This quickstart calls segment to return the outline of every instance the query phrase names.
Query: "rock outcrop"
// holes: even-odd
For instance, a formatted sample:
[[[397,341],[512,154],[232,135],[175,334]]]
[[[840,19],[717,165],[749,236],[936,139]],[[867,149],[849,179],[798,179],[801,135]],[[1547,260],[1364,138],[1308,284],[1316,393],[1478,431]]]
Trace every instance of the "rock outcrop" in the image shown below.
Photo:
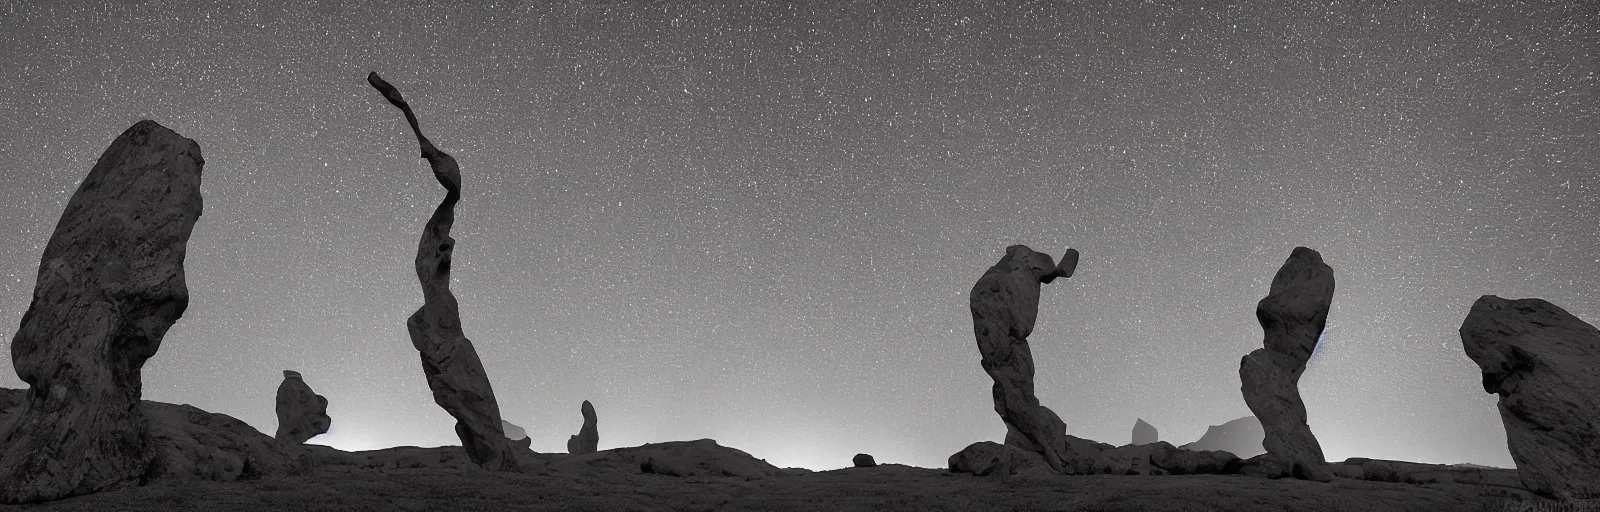
[[[738,449],[722,446],[710,439],[656,443],[628,448],[620,448],[572,458],[587,463],[613,458],[623,461],[636,462],[639,472],[678,477],[705,476],[759,478],[774,476],[782,473],[781,469]]]
[[[1481,369],[1484,391],[1499,395],[1498,408],[1504,425],[1511,454],[1519,472],[1522,484],[1529,490],[1545,496],[1564,499],[1600,499],[1600,331],[1555,305],[1539,299],[1509,300],[1487,294],[1476,301],[1459,331],[1466,353]]]
[[[581,406],[580,411],[584,420],[579,433],[569,437],[567,444],[569,454],[580,454],[593,453],[597,451],[598,439],[596,413],[591,403],[585,399]]]
[[[982,358],[981,365],[994,382],[992,390],[995,409],[1008,429],[1006,444],[1040,454],[1048,465],[1057,472],[1072,474],[1090,471],[1086,465],[1093,457],[1094,453],[1080,453],[1066,441],[1065,425],[1054,412],[1040,404],[1034,392],[1034,365],[1027,339],[1036,321],[1041,284],[1048,283],[1059,277],[1072,277],[1078,261],[1078,251],[1071,249],[1066,250],[1058,266],[1049,255],[1036,252],[1025,246],[1014,245],[1007,248],[1006,254],[979,279],[970,292],[969,299],[976,341]]]
[[[515,471],[519,469],[513,446],[503,433],[501,414],[489,379],[475,348],[462,329],[457,301],[449,287],[452,256],[455,240],[450,236],[455,207],[461,196],[461,178],[458,164],[452,156],[438,149],[421,133],[416,116],[398,90],[374,73],[369,73],[368,82],[390,103],[402,111],[419,143],[422,158],[427,160],[437,181],[446,189],[446,196],[426,223],[418,247],[414,266],[424,295],[424,305],[408,318],[407,327],[414,346],[419,352],[424,374],[437,404],[457,420],[455,430],[469,456],[473,461],[490,470]]]
[[[1140,418],[1136,422],[1132,430],[1132,437],[1131,444],[1136,445],[1142,445],[1151,444],[1159,441],[1159,434],[1156,428]]]
[[[279,424],[274,437],[281,443],[298,445],[313,437],[327,432],[331,425],[331,419],[326,413],[328,402],[326,398],[315,393],[304,381],[300,373],[290,370],[283,370],[284,378],[277,391],[275,410]]]
[[[1201,474],[1231,474],[1239,472],[1242,466],[1242,460],[1233,454],[1220,451],[1193,451],[1175,447],[1168,443],[1158,441],[1150,444],[1124,446],[1103,451],[1099,457],[1101,466],[1096,469],[1097,473],[1120,475],[1178,475]]]
[[[870,454],[860,453],[852,457],[852,465],[855,467],[873,467],[878,465]]]
[[[140,408],[142,364],[157,352],[164,334],[187,309],[188,295],[183,267],[187,241],[202,210],[201,173],[204,162],[198,144],[148,119],[129,127],[108,147],[71,197],[43,253],[32,300],[10,345],[16,375],[30,386],[18,417],[0,435],[0,502],[14,503],[52,500],[111,488],[140,478],[152,458],[146,425]]]
[[[263,477],[303,474],[311,468],[310,453],[301,445],[285,445],[231,416],[208,412],[191,406],[145,401],[140,406],[149,420],[154,459],[146,478],[151,480],[190,479],[221,481],[247,480]]]
[[[1260,422],[1253,416],[1247,416],[1218,425],[1210,426],[1201,438],[1191,443],[1180,446],[1180,448],[1196,451],[1226,451],[1242,458],[1249,458],[1264,453],[1263,443],[1264,433]]]
[[[273,476],[287,476],[305,473],[312,466],[311,453],[302,446],[284,446],[236,418],[222,414],[210,413],[191,406],[148,401],[141,401],[138,406],[149,434],[147,447],[151,456],[147,467],[141,469],[139,480],[150,482],[173,480],[198,480],[231,481]],[[20,406],[8,411],[3,405],[10,403],[22,404],[26,395],[25,391],[0,388],[0,425],[5,425],[21,416]]]
[[[952,455],[947,460],[948,470],[953,473],[966,473],[978,476],[1008,476],[1027,473],[1048,474],[1054,472],[1040,454],[1013,446],[984,441],[972,444]]]
[[[1264,330],[1264,348],[1255,350],[1242,359],[1239,370],[1245,402],[1263,426],[1266,455],[1262,456],[1259,467],[1262,475],[1275,478],[1288,476],[1322,482],[1332,481],[1333,476],[1318,442],[1307,424],[1307,412],[1298,390],[1298,382],[1323,332],[1335,289],[1333,270],[1323,262],[1319,252],[1297,246],[1274,277],[1268,295],[1258,303],[1257,317]]]

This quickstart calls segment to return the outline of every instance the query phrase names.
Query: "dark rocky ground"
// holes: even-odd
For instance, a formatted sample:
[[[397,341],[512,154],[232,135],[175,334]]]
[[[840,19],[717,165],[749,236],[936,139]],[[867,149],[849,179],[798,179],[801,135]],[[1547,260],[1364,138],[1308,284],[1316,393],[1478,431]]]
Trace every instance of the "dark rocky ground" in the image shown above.
[[[857,510],[878,512],[896,510],[961,511],[1014,510],[1105,511],[1461,511],[1600,510],[1600,505],[1551,504],[1522,489],[1516,470],[1357,459],[1330,466],[1338,477],[1329,483],[1239,475],[1125,476],[1060,476],[1038,468],[1008,476],[979,476],[895,464],[817,472],[778,468],[741,451],[706,440],[657,443],[577,455],[517,452],[520,473],[486,471],[471,463],[462,447],[401,447],[350,453],[323,446],[287,446],[231,417],[186,406],[145,401],[143,407],[153,429],[158,463],[146,483],[31,506],[0,506],[0,512],[20,510],[154,511],[159,510],[306,511],[553,510],[570,511]],[[0,430],[20,411],[23,391],[0,389]]]
[[[903,510],[954,511],[1021,510],[1100,511],[1483,511],[1568,510],[1545,503],[1518,487],[1494,483],[1472,484],[1446,483],[1414,484],[1339,478],[1330,483],[1266,479],[1234,475],[1151,476],[1052,476],[1029,474],[1006,477],[980,477],[894,464],[818,472],[784,469],[768,476],[714,476],[710,473],[735,474],[770,467],[754,459],[736,461],[738,452],[688,454],[700,461],[679,477],[641,472],[637,460],[663,457],[646,446],[577,456],[540,455],[524,467],[526,474],[486,472],[470,464],[459,447],[422,448],[404,447],[352,454],[316,447],[317,466],[307,474],[225,482],[202,480],[168,480],[28,507],[0,507],[0,511],[21,510],[228,510],[253,511],[341,510],[352,511],[512,510],[611,511],[816,510],[868,511]]]

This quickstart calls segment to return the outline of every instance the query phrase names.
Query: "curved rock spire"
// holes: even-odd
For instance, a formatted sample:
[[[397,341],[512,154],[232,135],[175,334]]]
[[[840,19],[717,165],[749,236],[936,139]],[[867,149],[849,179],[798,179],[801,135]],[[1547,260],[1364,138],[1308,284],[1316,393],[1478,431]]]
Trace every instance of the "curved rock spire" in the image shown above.
[[[462,329],[457,301],[449,288],[451,261],[455,240],[450,236],[455,206],[461,196],[461,178],[458,164],[452,156],[436,148],[421,132],[415,114],[396,88],[374,73],[368,74],[368,82],[392,104],[403,112],[419,143],[422,158],[427,159],[435,178],[448,192],[425,226],[418,246],[415,267],[423,292],[424,305],[408,318],[407,327],[414,346],[419,352],[424,373],[437,404],[457,420],[455,430],[469,456],[476,463],[490,470],[518,471],[517,459],[503,431],[501,414],[486,372],[476,351]]]

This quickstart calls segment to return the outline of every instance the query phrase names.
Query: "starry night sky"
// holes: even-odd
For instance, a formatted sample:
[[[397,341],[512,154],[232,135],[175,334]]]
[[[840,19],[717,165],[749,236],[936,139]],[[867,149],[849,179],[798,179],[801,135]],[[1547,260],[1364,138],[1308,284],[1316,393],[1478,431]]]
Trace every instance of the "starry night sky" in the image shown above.
[[[1600,8],[1586,2],[1350,2],[1026,1],[901,6],[899,2],[775,2],[704,6],[678,2],[504,2],[445,8],[417,1],[292,3],[273,1],[217,6],[196,3],[8,2],[0,6],[0,223],[0,321],[7,344],[30,300],[40,255],[67,200],[108,143],[138,119],[153,119],[202,145],[205,208],[188,247],[189,309],[144,368],[144,397],[233,415],[270,434],[277,427],[272,402],[283,369],[295,369],[329,401],[334,430],[311,441],[349,449],[457,444],[450,418],[433,403],[403,322],[422,302],[411,261],[423,223],[442,197],[401,115],[364,81],[375,70],[406,94],[430,139],[459,159],[465,184],[457,221],[454,278],[466,330],[488,368],[504,417],[528,430],[536,451],[563,451],[586,398],[599,410],[600,448],[709,437],[785,467],[838,468],[860,451],[884,461],[934,467],[971,442],[1004,438],[973,338],[967,292],[1012,243],[1058,256],[1069,246],[1083,252],[1077,275],[1045,286],[1033,342],[1039,394],[1077,436],[1125,445],[1136,417],[1158,426],[1163,440],[1191,442],[1209,426],[1250,414],[1239,392],[1238,359],[1262,343],[1253,308],[1294,245],[1320,250],[1338,281],[1329,329],[1300,386],[1326,455],[1511,466],[1500,419],[1455,331],[1478,295],[1544,298],[1591,322],[1600,321],[1600,144]],[[0,387],[24,386],[0,358]]]

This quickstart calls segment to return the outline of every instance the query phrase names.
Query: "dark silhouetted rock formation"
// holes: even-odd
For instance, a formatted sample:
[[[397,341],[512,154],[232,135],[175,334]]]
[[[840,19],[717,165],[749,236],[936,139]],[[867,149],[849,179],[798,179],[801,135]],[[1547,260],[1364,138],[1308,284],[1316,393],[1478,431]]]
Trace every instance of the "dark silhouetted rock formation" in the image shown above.
[[[569,454],[580,454],[593,453],[597,451],[598,439],[596,413],[591,403],[585,399],[581,406],[580,411],[584,420],[579,433],[569,437],[567,444]]]
[[[70,199],[43,253],[32,301],[10,346],[16,374],[30,386],[20,414],[0,436],[0,501],[13,503],[50,500],[107,489],[136,479],[144,473],[152,457],[146,424],[140,408],[142,364],[157,351],[165,333],[187,308],[188,296],[183,267],[187,242],[203,207],[200,189],[203,160],[198,144],[148,119],[131,126],[109,146]]]
[[[500,411],[489,380],[478,354],[462,329],[457,301],[449,288],[452,253],[456,242],[449,236],[454,219],[454,209],[461,196],[461,178],[459,168],[453,157],[435,147],[421,132],[415,115],[398,90],[374,73],[369,73],[368,82],[404,114],[420,145],[421,157],[427,160],[437,181],[446,189],[447,194],[426,224],[418,246],[415,267],[422,288],[425,304],[407,319],[407,327],[414,345],[419,352],[424,373],[436,402],[457,421],[455,430],[470,458],[488,470],[517,471],[518,465],[513,446],[502,430]]]
[[[1041,284],[1050,282],[1059,277],[1071,277],[1078,262],[1078,251],[1069,248],[1058,265],[1046,254],[1036,252],[1025,246],[1015,245],[1007,248],[1006,254],[979,279],[970,292],[969,299],[976,341],[982,357],[981,365],[994,382],[992,390],[995,409],[1008,428],[1006,444],[1040,454],[1053,470],[1069,474],[1087,472],[1094,453],[1079,453],[1065,439],[1065,425],[1054,412],[1040,404],[1034,392],[1034,365],[1027,339],[1033,329],[1037,315]]]
[[[878,465],[870,454],[861,453],[856,455],[852,459],[852,463],[854,467],[873,467]]]
[[[1484,391],[1499,395],[1498,406],[1506,432],[1509,448],[1525,488],[1542,495],[1565,499],[1600,499],[1600,331],[1557,306],[1539,299],[1509,300],[1487,294],[1476,301],[1460,329],[1465,352],[1481,368]]]
[[[331,424],[331,418],[325,413],[328,402],[326,398],[315,393],[303,380],[300,373],[289,370],[283,370],[284,379],[277,391],[276,402],[276,413],[279,423],[275,436],[278,441],[285,444],[298,445],[313,437],[327,432]]]
[[[1259,460],[1259,474],[1273,478],[1288,476],[1327,483],[1333,478],[1318,442],[1307,424],[1307,412],[1298,390],[1298,382],[1325,326],[1335,289],[1333,270],[1323,262],[1319,252],[1297,246],[1274,277],[1268,295],[1258,303],[1257,317],[1264,330],[1264,348],[1255,350],[1242,359],[1240,370],[1243,396],[1248,406],[1263,426],[1265,455]]]
[[[1249,458],[1264,453],[1263,442],[1264,433],[1260,422],[1253,416],[1247,416],[1218,425],[1210,426],[1200,439],[1194,442],[1180,446],[1180,448],[1197,451],[1224,451],[1232,453],[1242,458]]]
[[[1131,443],[1134,445],[1142,445],[1154,443],[1159,440],[1158,429],[1141,419],[1137,419],[1132,431],[1132,438]]]

